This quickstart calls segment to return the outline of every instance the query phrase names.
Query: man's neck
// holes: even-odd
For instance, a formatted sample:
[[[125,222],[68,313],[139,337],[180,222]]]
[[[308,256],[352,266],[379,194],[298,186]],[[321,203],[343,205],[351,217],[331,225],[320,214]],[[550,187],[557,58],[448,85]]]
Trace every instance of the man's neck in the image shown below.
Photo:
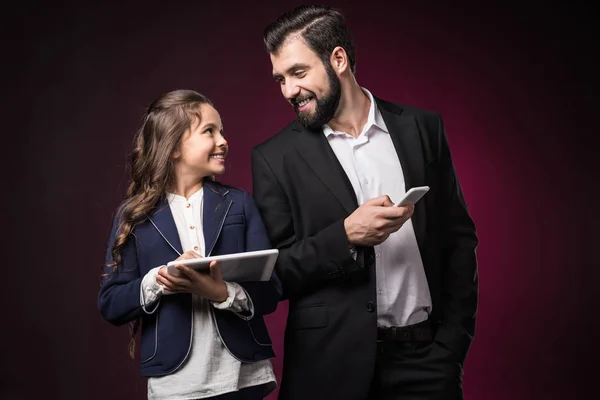
[[[337,114],[328,123],[331,129],[338,131],[347,133],[356,138],[360,135],[367,121],[371,104],[368,96],[363,91],[359,85],[355,82],[350,82],[346,88],[342,87],[342,94]]]

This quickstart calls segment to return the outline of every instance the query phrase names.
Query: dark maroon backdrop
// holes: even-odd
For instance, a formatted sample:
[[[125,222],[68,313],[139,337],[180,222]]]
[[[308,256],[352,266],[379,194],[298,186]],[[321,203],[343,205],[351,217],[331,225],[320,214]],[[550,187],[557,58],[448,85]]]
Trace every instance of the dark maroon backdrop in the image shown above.
[[[4,76],[4,201],[4,268],[0,354],[0,399],[143,399],[146,383],[139,376],[139,364],[126,358],[127,329],[112,327],[101,318],[95,306],[100,274],[112,213],[127,187],[124,172],[127,152],[145,106],[162,92],[178,88],[193,88],[212,98],[223,119],[231,150],[224,181],[251,191],[249,149],[275,133],[295,116],[270,76],[271,66],[261,40],[263,26],[295,2],[275,0],[248,5],[162,2],[117,2],[109,6],[22,3],[3,11]],[[596,72],[591,9],[578,1],[569,6],[471,2],[444,6],[430,2],[331,2],[344,11],[356,39],[359,83],[385,99],[439,111],[444,118],[457,170],[482,243],[478,249],[481,297],[476,338],[464,369],[466,399],[579,399],[592,378],[598,354],[596,312],[599,263],[593,250],[598,245],[596,200],[592,195],[600,172],[593,143],[597,128]],[[273,363],[281,376],[282,338],[287,307],[284,302],[268,320],[278,356]]]

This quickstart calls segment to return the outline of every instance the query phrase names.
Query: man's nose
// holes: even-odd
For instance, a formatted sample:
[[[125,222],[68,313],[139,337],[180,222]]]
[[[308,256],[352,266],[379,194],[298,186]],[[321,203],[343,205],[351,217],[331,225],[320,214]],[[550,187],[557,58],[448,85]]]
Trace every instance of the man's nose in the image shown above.
[[[286,82],[284,86],[282,88],[283,94],[286,99],[291,102],[295,97],[297,97],[300,92],[300,89],[298,85],[297,85],[293,82]]]

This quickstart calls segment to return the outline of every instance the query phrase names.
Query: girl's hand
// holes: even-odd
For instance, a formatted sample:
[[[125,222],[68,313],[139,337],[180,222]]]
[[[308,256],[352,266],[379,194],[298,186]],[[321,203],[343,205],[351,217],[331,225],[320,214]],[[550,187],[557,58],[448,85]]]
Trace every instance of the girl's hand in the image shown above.
[[[162,285],[168,290],[172,292],[184,292],[197,294],[211,301],[219,303],[225,301],[228,296],[226,285],[222,278],[221,272],[216,261],[212,261],[210,265],[210,273],[198,272],[184,265],[176,265],[175,268],[181,272],[180,276],[176,277],[168,273],[166,267],[161,268],[158,273],[157,280]],[[201,258],[198,254],[190,251],[183,254],[179,259]]]
[[[166,266],[162,266],[159,270],[158,274],[156,278],[156,282],[164,286],[167,291],[174,293],[180,291],[175,289],[176,283],[172,283],[174,278],[184,278],[186,277],[179,274],[177,276],[169,274]],[[202,256],[192,250],[188,250],[179,256],[175,261],[191,259],[202,258]]]

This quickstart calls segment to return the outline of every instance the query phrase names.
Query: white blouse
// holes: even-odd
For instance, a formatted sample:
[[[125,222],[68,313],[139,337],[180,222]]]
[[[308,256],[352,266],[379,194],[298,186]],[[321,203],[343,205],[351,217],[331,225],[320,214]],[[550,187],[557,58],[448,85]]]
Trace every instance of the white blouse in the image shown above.
[[[228,297],[223,303],[214,303],[193,293],[193,327],[191,348],[188,356],[174,372],[168,375],[148,378],[148,399],[192,400],[215,396],[252,386],[268,383],[266,393],[272,391],[276,386],[276,380],[270,360],[264,360],[253,363],[243,363],[232,356],[220,340],[210,309],[212,307],[233,312],[253,311],[252,302],[243,288],[238,283],[226,282]],[[169,193],[167,197],[178,232],[183,251],[193,250],[203,256],[205,251],[202,220],[203,200],[203,188],[188,198]],[[161,296],[171,294],[155,280],[161,265],[148,272],[142,280],[141,303],[144,310],[155,309]]]

